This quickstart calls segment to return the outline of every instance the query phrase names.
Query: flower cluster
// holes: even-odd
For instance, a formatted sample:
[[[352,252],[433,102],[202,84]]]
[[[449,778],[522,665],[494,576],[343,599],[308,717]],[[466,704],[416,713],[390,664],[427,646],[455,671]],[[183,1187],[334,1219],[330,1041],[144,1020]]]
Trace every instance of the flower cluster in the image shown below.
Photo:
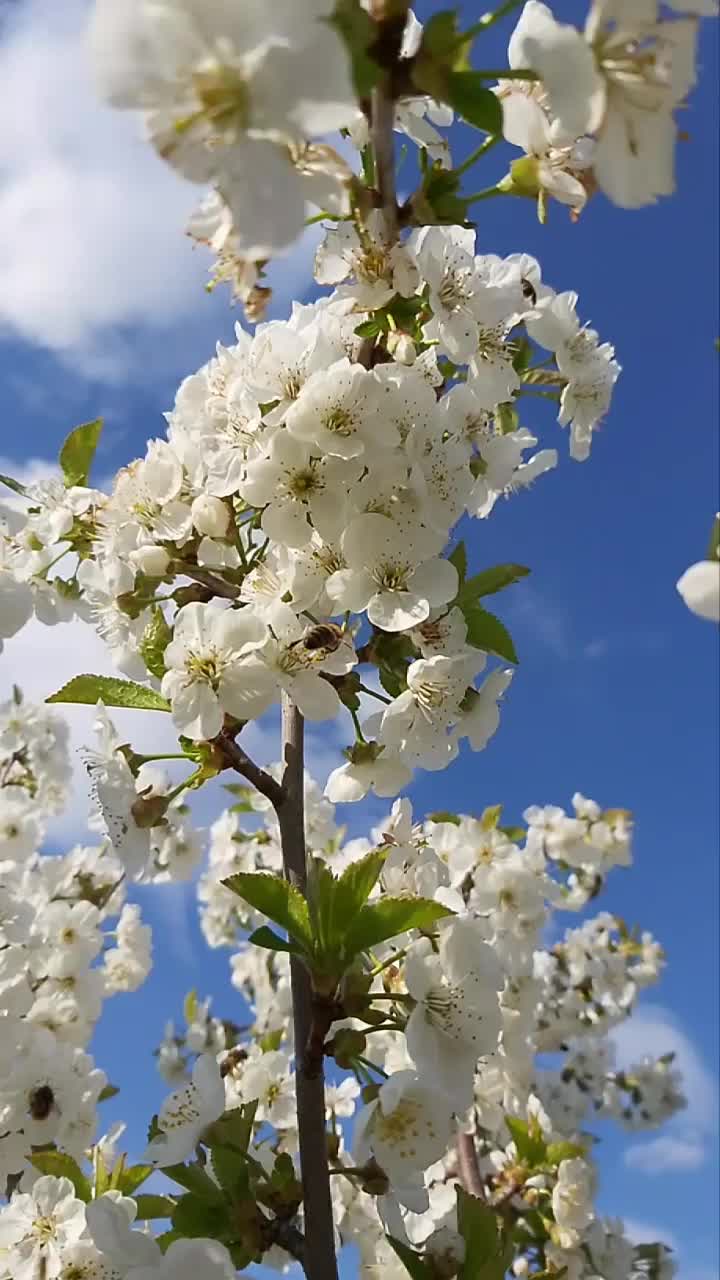
[[[328,1091],[328,1120],[335,1142],[334,1183],[336,1216],[342,1239],[359,1244],[363,1280],[404,1274],[394,1254],[385,1250],[383,1230],[429,1257],[447,1253],[458,1266],[464,1245],[458,1231],[453,1127],[459,1122],[475,1144],[489,1202],[510,1203],[520,1216],[542,1209],[551,1224],[542,1259],[533,1246],[515,1259],[515,1275],[529,1274],[530,1261],[582,1276],[640,1277],[644,1263],[617,1224],[602,1221],[593,1209],[597,1178],[585,1124],[608,1117],[631,1129],[656,1127],[686,1104],[671,1056],[617,1069],[609,1031],[632,1013],[639,991],[659,978],[663,954],[649,934],[636,935],[606,912],[588,920],[549,948],[544,941],[554,911],[583,911],[613,866],[630,866],[632,822],[626,810],[606,810],[576,793],[572,816],[556,806],[528,808],[524,827],[504,827],[499,806],[476,818],[443,814],[416,825],[408,802],[400,800],[369,840],[345,840],[327,803],[308,777],[305,788],[308,851],[340,874],[380,849],[384,853],[377,895],[420,895],[453,909],[433,938],[412,932],[374,950],[374,966],[344,979],[345,1014],[332,1028],[336,1064],[352,1073]],[[184,1037],[169,1031],[160,1051],[160,1070],[185,1073],[184,1089],[198,1089],[183,1056],[193,1049],[227,1061],[225,1107],[257,1103],[258,1138],[265,1123],[274,1126],[276,1150],[297,1152],[290,1055],[293,1041],[287,958],[281,951],[261,953],[244,938],[268,920],[231,891],[232,876],[274,872],[281,866],[280,834],[273,818],[258,827],[248,818],[268,808],[250,789],[235,788],[239,800],[212,827],[209,867],[199,886],[202,927],[211,946],[241,947],[231,956],[233,983],[249,1002],[253,1025],[226,1057],[220,1047],[226,1028],[192,997]],[[362,1085],[367,1105],[356,1112],[351,1153],[346,1150],[347,1131],[337,1118],[353,1115]],[[592,1271],[606,1255],[627,1260],[627,1270]],[[555,1069],[539,1068],[536,1056],[550,1051],[563,1057]],[[673,1265],[660,1249],[658,1256],[670,1277]],[[186,1155],[198,1131],[185,1130]],[[205,1126],[215,1117],[196,1104]]]
[[[571,811],[532,805],[514,827],[495,805],[476,817],[439,812],[418,823],[404,798],[367,838],[347,839],[334,804],[399,794],[419,769],[438,770],[494,737],[517,655],[507,628],[484,604],[530,572],[523,565],[474,563],[463,534],[559,461],[536,396],[552,403],[574,461],[586,460],[621,371],[613,347],[579,317],[575,292],[556,292],[527,253],[498,256],[478,245],[468,211],[480,198],[528,195],[545,221],[549,196],[578,213],[595,190],[632,209],[672,192],[675,112],[695,83],[696,17],[717,11],[715,0],[678,0],[670,17],[656,0],[593,0],[583,33],[529,0],[510,39],[507,71],[475,69],[473,40],[517,6],[504,3],[463,33],[455,13],[438,12],[424,30],[403,0],[95,0],[89,42],[100,90],[113,105],[142,113],[152,147],[178,173],[206,190],[188,232],[217,255],[214,282],[229,281],[251,325],[180,385],[164,432],[101,491],[89,482],[102,422],[78,426],[61,447],[58,476],[31,486],[0,476],[13,492],[0,523],[0,645],[34,617],[48,625],[76,616],[94,626],[122,677],[79,675],[48,700],[96,705],[97,746],[84,753],[100,847],[47,853],[48,821],[64,807],[71,778],[63,722],[14,696],[0,711],[0,1173],[9,1200],[0,1210],[0,1280],[229,1280],[246,1265],[302,1263],[310,1280],[335,1274],[334,1243],[357,1245],[361,1280],[568,1276],[570,1280],[670,1280],[676,1267],[663,1245],[630,1243],[620,1223],[599,1217],[590,1123],[612,1120],[631,1130],[657,1126],[686,1104],[672,1056],[618,1064],[611,1036],[664,966],[659,943],[608,912],[588,913],[612,869],[631,865],[632,818],[575,794]],[[232,983],[247,1010],[245,1025],[219,1017],[191,991],[181,1033],[168,1021],[156,1060],[171,1091],[150,1124],[142,1165],[116,1155],[117,1129],[97,1140],[97,1104],[113,1090],[86,1050],[106,996],[138,988],[151,969],[151,936],[125,886],[196,878],[207,943],[232,948]],[[294,243],[308,221],[323,222],[314,279],[329,292],[266,324],[265,263]],[[302,721],[330,722],[343,713],[352,741],[322,787],[303,774]],[[145,755],[119,738],[105,707],[154,710],[177,729],[178,753]],[[187,796],[231,769],[233,804],[211,827],[208,864]],[[247,725],[282,704],[284,765],[263,770],[247,755]],[[717,614],[717,540],[677,586],[692,609]],[[464,175],[503,139],[525,152],[496,185],[465,195]],[[459,115],[486,137],[456,168],[444,129]],[[414,174],[398,202],[393,132],[415,143]],[[162,1194],[136,1194],[154,1169],[165,1174]],[[171,1225],[158,1237],[132,1225],[152,1218]],[[557,912],[583,913],[574,928],[556,928]]]
[[[76,848],[64,855],[40,854],[49,818],[63,810],[70,774],[66,724],[57,715],[24,702],[18,690],[12,700],[0,707],[0,1016],[2,1031],[0,1058],[0,1181],[13,1185],[33,1178],[35,1153],[56,1146],[79,1160],[96,1139],[97,1104],[109,1082],[86,1051],[105,1000],[117,992],[134,991],[143,983],[151,968],[150,932],[135,905],[125,902],[123,868],[110,847]]]

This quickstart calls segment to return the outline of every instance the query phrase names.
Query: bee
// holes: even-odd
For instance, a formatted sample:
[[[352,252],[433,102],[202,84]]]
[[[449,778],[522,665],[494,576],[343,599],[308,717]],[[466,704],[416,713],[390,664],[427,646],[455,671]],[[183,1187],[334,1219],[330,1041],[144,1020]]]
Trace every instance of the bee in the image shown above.
[[[329,654],[335,652],[345,640],[346,632],[338,625],[329,622],[319,624],[308,630],[299,642],[308,652],[315,653],[322,651]]]
[[[34,1089],[29,1096],[29,1113],[32,1118],[37,1121],[46,1120],[50,1115],[55,1103],[54,1093],[52,1089],[47,1083]]]
[[[535,306],[537,302],[537,294],[535,289],[531,282],[527,279],[523,277],[522,282],[522,292],[525,299],[530,301],[533,306]]]

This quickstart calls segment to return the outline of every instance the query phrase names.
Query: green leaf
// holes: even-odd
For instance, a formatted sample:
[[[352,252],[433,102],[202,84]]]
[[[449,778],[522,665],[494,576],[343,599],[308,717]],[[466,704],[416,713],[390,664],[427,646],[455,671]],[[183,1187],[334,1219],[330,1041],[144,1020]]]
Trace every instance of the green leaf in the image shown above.
[[[527,1163],[532,1168],[547,1161],[547,1147],[544,1139],[539,1131],[535,1132],[535,1125],[531,1126],[526,1122],[516,1117],[506,1116],[505,1123],[515,1143],[519,1158]]]
[[[216,1184],[198,1163],[188,1165],[180,1164],[166,1167],[162,1170],[165,1175],[188,1191],[193,1193],[193,1198],[217,1203],[222,1201],[222,1193]]]
[[[217,1121],[212,1126],[211,1131],[213,1146],[217,1140],[218,1145],[225,1147],[231,1147],[243,1153],[247,1153],[252,1135],[253,1127],[258,1106],[258,1101],[254,1101],[227,1112]]]
[[[377,669],[381,687],[393,698],[399,697],[401,693],[405,691],[407,685],[405,674],[386,666],[381,666]]]
[[[467,643],[514,664],[519,662],[512,638],[506,627],[495,615],[478,607],[466,606],[463,610],[467,627]]]
[[[237,873],[221,881],[224,885],[250,905],[286,930],[289,935],[308,951],[312,949],[312,937],[307,903],[298,890],[280,876],[264,873]]]
[[[98,1102],[102,1102],[110,1099],[118,1095],[120,1091],[118,1087],[117,1087],[108,1082],[103,1088],[98,1096]]]
[[[92,464],[103,426],[103,419],[97,419],[78,426],[68,435],[60,451],[59,460],[66,487],[87,485]]]
[[[87,1204],[92,1198],[92,1189],[90,1181],[73,1158],[66,1153],[56,1150],[48,1150],[41,1152],[37,1152],[30,1156],[30,1162],[41,1174],[50,1175],[57,1178],[64,1177],[69,1179],[73,1186],[77,1197]]]
[[[259,947],[275,952],[281,952],[299,955],[303,954],[302,950],[295,942],[283,938],[267,926],[261,926],[249,936],[248,941]]]
[[[378,336],[386,330],[380,317],[363,322],[355,328],[354,333],[363,338],[369,338]]]
[[[458,13],[457,9],[442,11],[432,15],[424,26],[422,38],[424,49],[435,57],[441,59],[445,58],[455,50],[460,35],[458,27]]]
[[[351,62],[354,85],[359,98],[366,98],[377,81],[380,69],[377,63],[370,57],[369,50],[376,36],[375,27],[368,14],[361,6],[358,0],[337,0],[335,11],[329,21],[339,32],[347,47]]]
[[[345,936],[344,943],[345,955],[350,958],[412,928],[428,930],[439,920],[452,915],[452,911],[431,900],[420,898],[401,898],[385,897],[378,902],[363,907]]]
[[[459,816],[448,811],[437,811],[427,816],[427,820],[436,823],[450,823],[457,826],[461,825],[461,820]]]
[[[464,582],[454,602],[462,608],[465,604],[470,604],[481,598],[498,592],[529,575],[530,570],[523,566],[515,564],[502,564],[488,569]]]
[[[519,423],[519,415],[512,402],[507,402],[497,405],[495,413],[495,421],[500,430],[501,434],[505,435],[517,430]]]
[[[112,1186],[124,1195],[134,1195],[135,1191],[149,1178],[154,1171],[154,1165],[140,1164],[125,1168],[123,1162],[123,1166],[118,1172],[117,1178],[113,1170]]]
[[[498,134],[502,133],[503,119],[502,107],[496,94],[485,85],[482,75],[474,70],[450,71],[445,80],[445,91],[444,100],[461,116],[470,124],[490,134]]]
[[[447,557],[457,570],[461,589],[466,580],[468,563],[467,560],[467,553],[464,541],[460,541],[453,549]]]
[[[134,1197],[137,1208],[136,1216],[138,1220],[163,1219],[172,1217],[176,1202],[168,1197],[154,1194],[142,1194]]]
[[[413,1280],[432,1280],[436,1272],[427,1265],[421,1256],[401,1241],[388,1235],[387,1240]]]
[[[517,844],[521,842],[526,838],[527,834],[526,828],[518,826],[505,826],[499,825],[498,830],[502,832],[512,843]]]
[[[460,1280],[502,1280],[505,1274],[505,1264],[503,1259],[501,1242],[498,1235],[498,1225],[496,1213],[480,1200],[458,1187],[457,1196],[458,1228],[466,1247],[465,1259],[460,1274]]]
[[[308,879],[308,904],[318,945],[318,959],[332,966],[343,953],[346,935],[366,902],[380,875],[389,850],[377,849],[348,867],[341,877],[336,879],[322,859],[314,858],[310,865]]]
[[[196,989],[191,989],[186,995],[183,1004],[183,1014],[185,1022],[188,1026],[195,1021],[198,1010],[198,1003]]]
[[[389,848],[378,848],[348,866],[336,883],[337,912],[343,929],[352,921],[367,901],[380,876],[389,852]]]
[[[154,1238],[155,1239],[163,1254],[166,1253],[172,1243],[183,1238],[180,1232],[174,1230],[170,1230]]]
[[[548,1144],[546,1151],[546,1159],[549,1164],[554,1165],[558,1165],[564,1160],[576,1158],[582,1158],[586,1153],[584,1147],[578,1144],[567,1141]]]
[[[218,1182],[224,1191],[233,1199],[247,1195],[249,1191],[249,1178],[247,1165],[241,1153],[232,1147],[220,1146],[213,1146],[211,1152],[211,1159],[213,1171]]]
[[[172,1221],[173,1229],[188,1238],[221,1238],[228,1227],[228,1212],[229,1208],[222,1198],[213,1203],[192,1195],[185,1195],[179,1199],[172,1213]],[[219,1198],[223,1194],[217,1188]]]
[[[167,622],[160,606],[155,606],[152,616],[143,633],[139,647],[140,654],[149,672],[157,678],[161,680],[166,671],[164,656],[165,651],[172,638],[173,632]]]
[[[25,486],[11,477],[0,473],[0,483],[4,485],[19,495],[25,497],[29,494]]]
[[[107,706],[170,712],[170,704],[154,690],[134,682],[111,677],[86,674],[82,674],[72,679],[57,692],[46,699],[46,703],[73,703],[94,705],[99,699]]]

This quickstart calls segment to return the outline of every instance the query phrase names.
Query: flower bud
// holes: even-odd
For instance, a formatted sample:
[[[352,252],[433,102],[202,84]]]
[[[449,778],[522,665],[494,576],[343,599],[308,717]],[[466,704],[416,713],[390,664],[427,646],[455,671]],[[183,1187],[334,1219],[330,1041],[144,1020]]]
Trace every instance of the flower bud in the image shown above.
[[[408,366],[414,364],[417,354],[414,342],[408,334],[400,331],[391,331],[387,338],[387,350],[398,363]]]
[[[166,574],[170,561],[169,553],[160,545],[148,545],[131,552],[129,558],[136,570],[151,577],[161,577]]]
[[[228,509],[224,502],[219,498],[206,495],[200,495],[192,502],[191,515],[193,524],[198,533],[210,537],[222,537],[227,533],[230,517]]]

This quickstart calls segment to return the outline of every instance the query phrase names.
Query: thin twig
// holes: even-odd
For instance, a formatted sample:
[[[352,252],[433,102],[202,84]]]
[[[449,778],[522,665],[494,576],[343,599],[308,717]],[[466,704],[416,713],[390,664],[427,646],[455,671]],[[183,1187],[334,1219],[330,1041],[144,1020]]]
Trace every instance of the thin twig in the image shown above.
[[[285,800],[283,786],[276,781],[271,775],[254,763],[244,750],[228,734],[222,733],[213,741],[233,769],[248,780],[254,787],[270,801],[275,809],[279,810]]]
[[[217,596],[229,599],[237,599],[240,593],[240,587],[225,581],[211,572],[200,567],[176,563],[173,567],[178,572],[207,587]]]
[[[456,1141],[456,1147],[458,1158],[460,1180],[465,1191],[481,1199],[485,1199],[484,1186],[479,1166],[475,1142],[472,1135],[458,1130]]]

